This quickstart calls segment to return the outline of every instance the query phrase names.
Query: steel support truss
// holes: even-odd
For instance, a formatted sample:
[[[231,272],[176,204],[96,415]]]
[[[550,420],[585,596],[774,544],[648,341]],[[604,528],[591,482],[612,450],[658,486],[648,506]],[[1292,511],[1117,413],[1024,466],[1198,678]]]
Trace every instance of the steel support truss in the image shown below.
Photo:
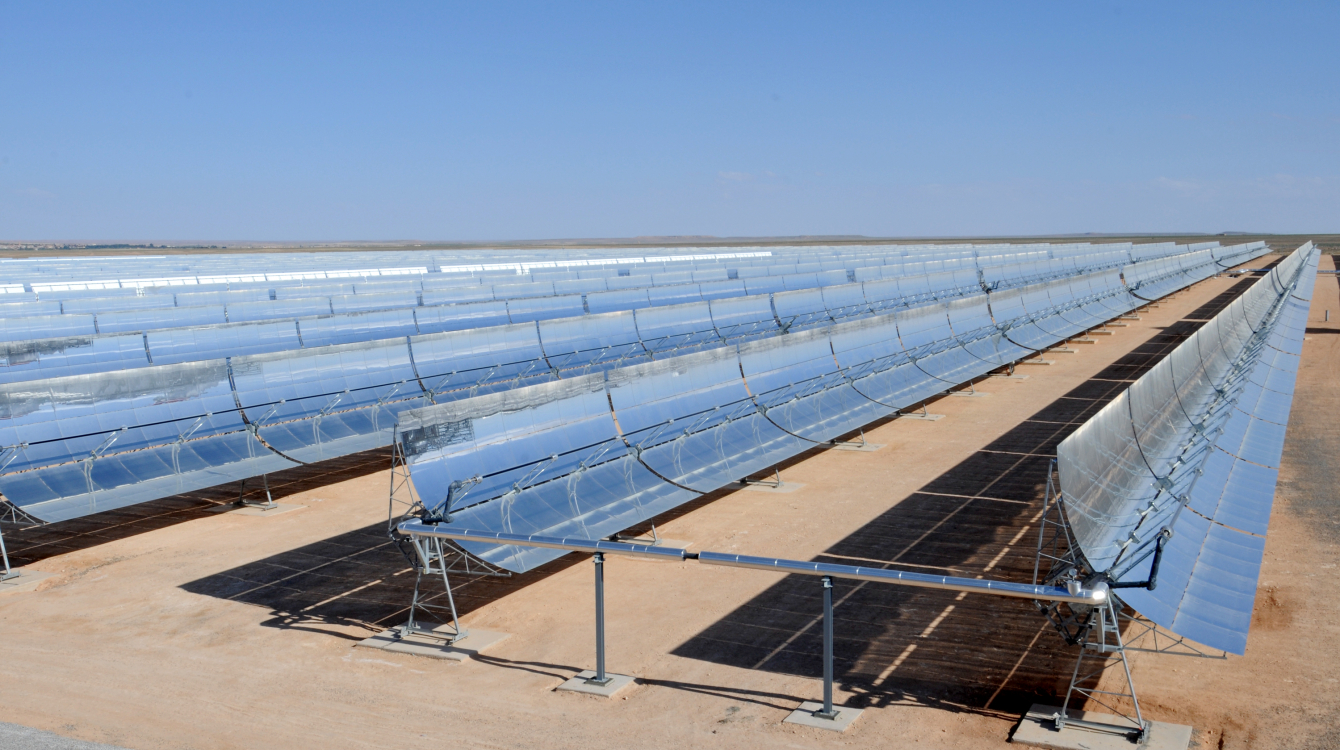
[[[414,569],[416,578],[406,622],[395,631],[398,638],[414,635],[440,639],[453,644],[467,637],[469,632],[460,626],[449,575],[510,577],[511,573],[488,564],[469,554],[453,541],[439,538],[411,537],[395,533],[396,524],[411,519],[449,520],[451,500],[459,485],[471,486],[474,482],[454,483],[448,497],[447,506],[434,512],[424,506],[414,488],[398,430],[394,438],[388,505],[388,534]],[[450,616],[451,629],[445,632],[436,630],[433,624],[419,623],[420,613],[429,616],[429,623],[433,623],[433,617]],[[446,606],[429,603],[438,596],[427,593],[433,582],[440,579],[447,602]]]
[[[441,539],[425,538],[406,538],[397,541],[398,545],[411,561],[416,573],[416,579],[406,622],[395,631],[396,638],[404,638],[414,634],[443,640],[448,644],[453,644],[468,637],[468,631],[461,628],[448,573],[457,555],[455,550]],[[425,575],[430,581],[440,576],[448,605],[430,604],[431,597],[425,595]],[[426,615],[450,615],[451,631],[439,631],[434,620],[422,625],[417,618],[420,612]]]
[[[1162,629],[1155,623],[1125,608],[1114,590],[1102,605],[1035,600],[1036,604],[1067,644],[1080,646],[1065,698],[1059,711],[1052,718],[1058,732],[1068,724],[1125,736],[1138,744],[1147,738],[1150,724],[1143,718],[1127,655],[1136,652],[1227,659],[1226,653],[1213,654]],[[1050,463],[1035,559],[1034,584],[1077,589],[1094,576],[1074,542],[1067,519],[1063,498],[1057,490],[1055,481],[1056,463]],[[1119,717],[1116,723],[1099,723],[1070,718],[1069,711],[1073,700],[1076,704],[1091,702]],[[1107,679],[1108,689],[1099,689],[1104,677],[1120,665],[1119,676]]]

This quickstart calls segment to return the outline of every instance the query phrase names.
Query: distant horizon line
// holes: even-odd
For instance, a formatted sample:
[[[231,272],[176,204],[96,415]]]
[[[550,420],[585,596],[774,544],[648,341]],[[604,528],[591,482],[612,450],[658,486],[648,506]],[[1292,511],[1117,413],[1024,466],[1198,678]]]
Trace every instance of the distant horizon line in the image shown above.
[[[836,242],[840,243],[929,242],[997,240],[1110,238],[1245,237],[1268,237],[1325,236],[1333,233],[1296,233],[1224,231],[1220,232],[1097,232],[1018,234],[876,236],[855,234],[829,235],[647,235],[628,237],[452,240],[389,239],[383,240],[303,240],[295,241],[259,240],[107,239],[38,239],[18,240],[0,239],[0,247],[8,249],[34,248],[71,249],[228,249],[363,247],[433,248],[526,247],[562,246],[639,246],[699,244],[731,244],[754,243],[771,244]]]

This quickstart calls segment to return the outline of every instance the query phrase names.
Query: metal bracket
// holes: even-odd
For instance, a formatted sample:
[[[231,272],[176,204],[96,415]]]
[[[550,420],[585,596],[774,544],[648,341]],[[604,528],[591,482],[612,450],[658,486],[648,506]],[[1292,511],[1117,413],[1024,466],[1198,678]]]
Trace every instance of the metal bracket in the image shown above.
[[[234,503],[240,506],[245,507],[255,508],[263,510],[271,510],[278,507],[271,495],[268,485],[268,475],[262,474],[263,485],[266,499],[265,502],[260,502],[250,501],[245,499],[245,492],[246,478],[242,478],[238,498]]]
[[[759,480],[747,478],[740,480],[742,485],[753,485],[770,487],[775,488],[783,487],[784,483],[780,476],[779,468],[774,467],[774,471],[775,479],[771,481],[767,480]]]
[[[831,440],[827,444],[836,448],[856,450],[868,449],[869,445],[865,437],[863,427],[859,432],[859,441],[853,441]]]

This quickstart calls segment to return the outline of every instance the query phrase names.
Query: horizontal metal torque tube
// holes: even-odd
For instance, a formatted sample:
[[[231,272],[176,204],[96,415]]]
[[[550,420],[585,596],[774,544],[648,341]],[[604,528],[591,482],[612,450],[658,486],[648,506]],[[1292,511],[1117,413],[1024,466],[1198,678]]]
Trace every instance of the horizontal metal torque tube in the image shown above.
[[[537,536],[480,531],[408,521],[396,527],[404,535],[501,544],[675,559],[695,559],[705,564],[747,568],[875,582],[880,583],[1021,598],[1098,605],[1108,601],[1108,589],[1104,582],[1088,588],[1075,587],[1074,594],[1066,588],[1007,582],[994,580],[945,576],[886,569],[759,557],[706,551],[695,553],[683,549],[586,539]]]
[[[693,555],[682,549],[589,539],[536,536],[453,528],[449,526],[433,525],[411,521],[398,524],[397,529],[403,535],[523,546],[551,548],[578,551],[683,559]]]
[[[767,570],[777,572],[814,575],[908,586],[988,594],[1011,597],[1098,605],[1107,602],[1108,593],[1106,584],[1098,584],[1091,588],[1082,588],[1074,595],[1065,588],[982,579],[946,576],[886,569],[747,556],[704,551],[697,555],[700,563]]]

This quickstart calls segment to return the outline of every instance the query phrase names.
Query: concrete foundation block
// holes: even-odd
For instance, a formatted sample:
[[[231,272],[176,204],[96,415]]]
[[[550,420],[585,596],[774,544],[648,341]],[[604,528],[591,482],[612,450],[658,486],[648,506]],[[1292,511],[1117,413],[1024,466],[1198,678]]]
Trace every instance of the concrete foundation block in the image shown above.
[[[0,582],[0,595],[23,592],[33,591],[41,581],[54,576],[56,574],[28,569],[16,569],[19,575]],[[0,567],[0,573],[4,569]]]
[[[508,638],[510,634],[478,629],[466,629],[466,637],[450,644],[443,638],[423,633],[411,633],[401,637],[399,628],[393,628],[359,642],[356,646],[412,655],[461,662]],[[452,628],[448,625],[434,627],[435,632],[450,633]]]
[[[804,702],[784,720],[784,723],[790,723],[838,732],[844,732],[863,714],[863,709],[834,706],[837,716],[831,719],[821,718],[814,716],[815,712],[822,709],[823,704],[819,702]]]
[[[595,672],[591,670],[585,670],[565,682],[554,690],[561,692],[572,692],[602,697],[612,697],[634,683],[634,678],[629,676],[607,673],[606,677],[610,680],[606,685],[589,684],[588,680],[595,677]]]
[[[744,484],[742,488],[746,490],[752,491],[776,493],[791,493],[805,487],[805,483],[791,482],[784,481],[780,487],[769,484],[756,484],[752,483]]]
[[[1057,731],[1052,717],[1060,708],[1036,703],[1021,720],[1010,741],[1014,743],[1053,750],[1129,750],[1134,747],[1143,750],[1188,750],[1192,735],[1192,727],[1151,721],[1146,739],[1139,746],[1127,737],[1117,733],[1104,732],[1067,723],[1064,729]],[[1071,709],[1068,714],[1071,719],[1114,725],[1129,724],[1118,717],[1106,714]]]

